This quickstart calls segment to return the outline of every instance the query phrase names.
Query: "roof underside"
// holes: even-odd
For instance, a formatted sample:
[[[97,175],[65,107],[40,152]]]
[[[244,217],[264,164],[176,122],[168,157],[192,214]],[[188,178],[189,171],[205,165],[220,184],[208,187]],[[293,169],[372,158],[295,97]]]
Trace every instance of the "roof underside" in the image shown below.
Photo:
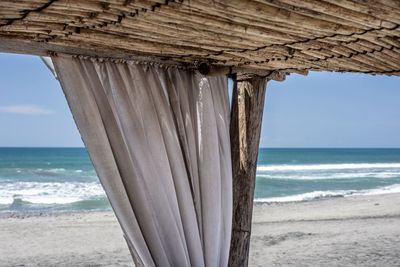
[[[192,0],[188,1],[146,0],[104,1],[54,0],[0,0],[0,51],[43,55],[52,52],[60,52],[104,57],[123,58],[148,57],[161,61],[188,63],[194,65],[204,62],[214,65],[229,66],[258,71],[305,72],[309,70],[326,71],[345,71],[377,74],[400,75],[400,0],[254,0],[250,1],[238,0]]]

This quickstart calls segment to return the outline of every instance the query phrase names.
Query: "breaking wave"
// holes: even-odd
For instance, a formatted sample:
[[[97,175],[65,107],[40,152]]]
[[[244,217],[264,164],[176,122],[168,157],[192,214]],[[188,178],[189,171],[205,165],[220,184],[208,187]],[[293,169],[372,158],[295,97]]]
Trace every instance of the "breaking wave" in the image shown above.
[[[257,171],[262,172],[271,171],[275,172],[300,171],[310,171],[343,170],[368,169],[387,169],[400,168],[400,163],[346,163],[342,164],[324,164],[302,165],[273,165],[267,166],[263,165],[257,167]]]
[[[388,186],[373,189],[363,190],[343,190],[321,191],[316,191],[300,194],[280,197],[262,198],[255,199],[256,202],[268,203],[279,202],[291,202],[308,201],[316,199],[336,197],[360,196],[371,195],[376,195],[394,193],[400,193],[400,184],[396,184]]]
[[[309,173],[305,174],[293,173],[287,174],[267,173],[257,174],[257,178],[274,179],[297,180],[308,180],[343,179],[367,178],[376,178],[380,179],[400,177],[400,171],[395,171],[391,172],[385,171],[377,171],[373,172],[345,172],[325,173],[327,172],[321,173]]]
[[[13,183],[0,183],[0,205],[10,205],[14,203],[19,202],[34,204],[68,204],[81,201],[104,197],[105,194],[101,185],[97,182],[15,182]]]

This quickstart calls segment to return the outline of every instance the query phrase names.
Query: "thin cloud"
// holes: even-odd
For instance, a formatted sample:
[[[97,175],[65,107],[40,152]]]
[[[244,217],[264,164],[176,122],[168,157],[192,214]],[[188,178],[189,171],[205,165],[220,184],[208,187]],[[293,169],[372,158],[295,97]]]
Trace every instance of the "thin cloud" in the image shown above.
[[[24,115],[50,115],[54,113],[52,110],[33,105],[13,105],[9,106],[0,106],[0,112],[5,113],[17,114]]]

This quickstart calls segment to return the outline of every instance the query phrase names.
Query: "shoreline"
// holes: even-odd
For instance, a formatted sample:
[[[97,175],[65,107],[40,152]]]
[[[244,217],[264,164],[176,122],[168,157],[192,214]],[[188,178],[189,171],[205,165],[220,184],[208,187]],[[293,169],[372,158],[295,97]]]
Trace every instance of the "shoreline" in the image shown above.
[[[378,266],[400,266],[400,193],[382,195],[358,196],[320,199],[301,202],[255,203],[250,251],[250,266],[285,266],[289,265],[306,266]],[[0,217],[0,266],[132,266],[132,260],[115,217],[112,211],[95,211],[93,212],[66,212],[20,217]]]
[[[388,195],[399,195],[400,197],[400,192],[392,192],[388,193],[374,194],[367,195],[369,194],[361,195],[363,194],[345,195],[336,195],[320,197],[312,199],[300,200],[278,201],[269,201],[259,200],[255,199],[253,206],[258,208],[265,206],[281,206],[297,204],[314,203],[322,203],[326,201],[341,199],[366,199],[370,200],[376,198],[381,198]],[[0,219],[16,218],[20,218],[49,217],[54,217],[66,215],[74,215],[94,213],[114,213],[111,207],[107,208],[86,210],[82,209],[76,210],[64,210],[46,211],[42,210],[36,211],[4,211],[0,212]]]

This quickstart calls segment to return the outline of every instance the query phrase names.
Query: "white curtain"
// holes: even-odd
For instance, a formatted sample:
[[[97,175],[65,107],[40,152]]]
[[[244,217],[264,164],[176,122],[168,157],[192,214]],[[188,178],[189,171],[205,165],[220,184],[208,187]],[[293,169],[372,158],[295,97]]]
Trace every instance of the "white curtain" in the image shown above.
[[[204,77],[187,70],[141,63],[108,61],[59,55],[52,58],[60,82],[75,120],[99,177],[122,228],[134,259],[139,266],[227,266],[231,232],[232,202],[232,187],[231,158],[229,138],[229,109],[226,77]]]

